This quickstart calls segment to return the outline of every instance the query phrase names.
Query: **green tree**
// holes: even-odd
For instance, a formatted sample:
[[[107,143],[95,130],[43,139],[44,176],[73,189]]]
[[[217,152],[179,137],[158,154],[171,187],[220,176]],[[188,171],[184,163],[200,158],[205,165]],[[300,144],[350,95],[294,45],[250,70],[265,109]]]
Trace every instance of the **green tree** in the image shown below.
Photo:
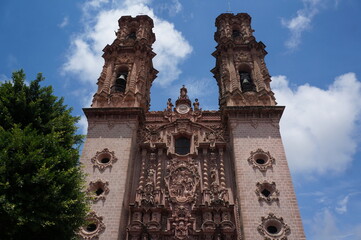
[[[43,79],[41,74],[27,86],[24,71],[13,72],[12,81],[0,84],[0,229],[0,239],[9,240],[34,239],[73,239],[77,230],[84,222],[84,218],[88,210],[87,197],[83,190],[84,182],[84,176],[79,165],[79,146],[82,140],[82,136],[76,134],[76,124],[78,117],[71,116],[71,109],[64,105],[63,100],[53,95],[52,87],[41,87],[40,83]]]

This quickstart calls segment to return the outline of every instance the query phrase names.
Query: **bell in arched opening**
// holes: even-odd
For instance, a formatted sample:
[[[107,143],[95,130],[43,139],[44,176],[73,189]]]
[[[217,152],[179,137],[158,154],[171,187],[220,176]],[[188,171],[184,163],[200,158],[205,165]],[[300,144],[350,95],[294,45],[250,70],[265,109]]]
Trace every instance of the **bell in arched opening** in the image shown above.
[[[241,87],[243,92],[254,91],[256,91],[256,87],[253,82],[251,76],[249,72],[242,71],[238,74],[240,75],[240,79]]]
[[[112,86],[113,92],[120,92],[124,93],[126,88],[127,78],[127,73],[119,73],[117,78],[115,79],[115,83],[113,87]]]

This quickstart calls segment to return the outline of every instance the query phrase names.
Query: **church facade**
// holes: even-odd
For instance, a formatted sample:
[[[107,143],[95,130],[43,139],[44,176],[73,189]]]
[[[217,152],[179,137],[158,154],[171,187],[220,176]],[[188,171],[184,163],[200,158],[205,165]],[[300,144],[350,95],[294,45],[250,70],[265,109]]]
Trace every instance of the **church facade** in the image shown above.
[[[98,89],[93,98],[92,107],[84,109],[88,122],[88,132],[81,158],[87,176],[88,186],[87,191],[92,194],[92,210],[88,216],[88,222],[78,234],[83,239],[120,240],[168,240],[172,239],[223,240],[239,239],[248,240],[305,240],[303,228],[279,129],[279,122],[285,107],[276,105],[275,97],[270,87],[270,77],[264,59],[266,53],[264,43],[256,41],[251,26],[251,17],[244,13],[236,14],[226,13],[217,17],[215,39],[217,46],[213,55],[217,62],[212,70],[219,88],[219,111],[202,110],[199,100],[191,101],[184,85],[180,90],[178,99],[174,102],[169,98],[164,111],[149,111],[151,86],[158,72],[153,68],[152,59],[155,55],[151,48],[155,40],[152,19],[145,15],[134,17],[126,16],[119,18],[119,29],[113,44],[105,46],[103,56],[105,63],[98,81]]]

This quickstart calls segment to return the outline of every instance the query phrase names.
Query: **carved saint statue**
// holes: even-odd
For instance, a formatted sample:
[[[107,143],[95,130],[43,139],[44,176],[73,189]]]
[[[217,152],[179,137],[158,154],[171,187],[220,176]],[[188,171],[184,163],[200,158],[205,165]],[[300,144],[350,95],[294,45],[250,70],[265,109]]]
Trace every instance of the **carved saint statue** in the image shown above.
[[[168,98],[167,107],[167,111],[172,111],[173,105],[171,101],[171,98]]]
[[[199,103],[197,98],[196,98],[194,103],[193,104],[195,112],[196,111],[200,110],[199,107]]]
[[[179,99],[189,99],[187,93],[187,87],[186,89],[184,84],[180,90],[180,95]]]

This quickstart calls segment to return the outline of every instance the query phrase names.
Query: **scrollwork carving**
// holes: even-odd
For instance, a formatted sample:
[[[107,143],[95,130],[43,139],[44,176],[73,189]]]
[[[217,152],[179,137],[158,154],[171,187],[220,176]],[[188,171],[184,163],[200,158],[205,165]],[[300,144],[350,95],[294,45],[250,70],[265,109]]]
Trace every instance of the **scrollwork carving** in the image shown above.
[[[248,158],[248,162],[253,165],[254,168],[258,168],[260,171],[265,172],[268,168],[272,168],[273,164],[274,164],[275,160],[270,154],[269,152],[266,152],[261,149],[257,149],[256,151],[250,153],[251,156]]]
[[[276,186],[275,182],[269,182],[265,180],[262,182],[257,182],[256,186],[257,188],[255,191],[255,192],[258,197],[259,201],[264,201],[268,203],[270,203],[273,201],[279,201],[279,192]]]
[[[93,196],[92,200],[95,202],[102,200],[104,201],[106,198],[106,196],[109,192],[110,191],[108,186],[110,182],[106,181],[101,180],[103,179],[98,179],[90,182],[88,187],[87,192],[92,194]]]
[[[104,169],[108,167],[111,168],[113,165],[117,160],[117,159],[115,156],[114,151],[109,151],[109,149],[107,148],[105,148],[101,151],[96,153],[94,157],[91,159],[91,163],[92,161],[94,169],[96,166],[100,171],[104,171]]]
[[[103,217],[99,216],[93,211],[87,215],[86,220],[88,223],[87,225],[80,228],[80,230],[78,234],[82,239],[87,240],[93,240],[98,239],[98,237],[105,229],[106,228],[104,223],[103,222]]]
[[[266,217],[261,217],[261,222],[257,229],[259,233],[263,236],[264,236],[264,240],[288,240],[287,236],[291,233],[291,231],[289,227],[284,221],[282,217],[278,217],[274,214],[272,213],[268,213],[270,214]]]

